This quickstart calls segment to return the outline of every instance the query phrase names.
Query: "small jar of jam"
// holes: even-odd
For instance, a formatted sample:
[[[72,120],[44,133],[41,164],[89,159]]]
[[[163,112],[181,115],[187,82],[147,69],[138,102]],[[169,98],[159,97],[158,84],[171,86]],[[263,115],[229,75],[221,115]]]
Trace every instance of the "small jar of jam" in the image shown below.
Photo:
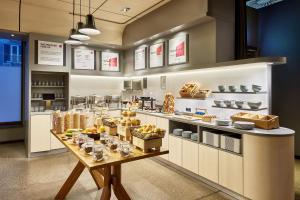
[[[104,156],[104,152],[105,148],[104,145],[100,144],[95,144],[93,147],[93,151],[92,156],[93,154],[93,160],[95,161],[99,161],[103,160]]]

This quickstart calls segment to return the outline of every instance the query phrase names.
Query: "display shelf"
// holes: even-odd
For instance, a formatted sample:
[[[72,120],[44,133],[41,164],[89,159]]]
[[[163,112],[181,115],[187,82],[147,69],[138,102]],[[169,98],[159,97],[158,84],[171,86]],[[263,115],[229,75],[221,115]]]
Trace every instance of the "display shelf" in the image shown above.
[[[211,106],[215,108],[228,109],[241,110],[252,111],[256,111],[267,110],[268,108],[267,107],[263,107],[258,109],[242,108],[232,107],[225,107],[213,106]]]
[[[225,92],[216,91],[211,92],[214,94],[267,94],[267,92],[266,91],[256,92],[238,92],[240,91],[236,92],[224,91]]]
[[[226,152],[232,154],[243,157],[243,153],[238,153],[224,149],[220,147],[216,147],[211,145],[206,144],[202,142],[198,143],[200,144],[208,147],[215,149]]]
[[[66,86],[32,86],[32,88],[63,88]]]
[[[176,99],[181,99],[194,100],[206,100],[210,98],[211,97],[205,98],[199,98],[185,97],[176,97]]]

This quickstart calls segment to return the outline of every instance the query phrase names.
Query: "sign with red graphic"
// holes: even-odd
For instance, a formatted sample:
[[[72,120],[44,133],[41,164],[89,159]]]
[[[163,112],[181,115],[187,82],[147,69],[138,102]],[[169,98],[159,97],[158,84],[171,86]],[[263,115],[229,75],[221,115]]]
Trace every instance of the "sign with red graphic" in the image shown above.
[[[119,64],[119,53],[115,52],[102,52],[101,55],[101,70],[104,71],[116,72],[120,71]]]
[[[169,40],[168,60],[168,64],[170,65],[174,65],[179,64],[186,63],[188,59],[187,51],[188,47],[188,36],[186,35],[178,35],[178,36],[174,38]]]
[[[164,43],[162,42],[160,43],[154,44],[150,46],[150,55],[149,66],[150,68],[163,67],[164,65]]]
[[[74,69],[95,70],[95,52],[94,50],[86,49],[77,48],[75,49],[74,50]]]
[[[135,70],[141,70],[146,68],[146,54],[147,48],[145,47],[139,47],[139,48],[135,50],[134,67]]]
[[[42,65],[62,66],[64,65],[64,52],[63,43],[52,42],[46,41],[37,41],[37,56],[38,56],[37,60],[37,64]]]

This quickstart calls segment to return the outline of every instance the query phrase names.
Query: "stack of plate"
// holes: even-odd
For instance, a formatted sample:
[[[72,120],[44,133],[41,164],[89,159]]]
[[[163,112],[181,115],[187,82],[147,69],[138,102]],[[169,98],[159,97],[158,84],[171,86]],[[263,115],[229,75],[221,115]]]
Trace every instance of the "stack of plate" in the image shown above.
[[[192,133],[191,136],[191,140],[198,141],[199,134],[197,133]]]
[[[174,135],[178,136],[182,136],[183,129],[174,129],[173,132]]]
[[[237,121],[235,122],[233,123],[235,124],[233,124],[235,128],[245,130],[250,130],[254,129],[255,125],[253,122]]]
[[[185,138],[186,138],[190,139],[191,137],[192,131],[183,131],[182,133],[182,137]]]
[[[229,126],[231,122],[231,120],[222,119],[218,119],[215,121],[217,126]]]

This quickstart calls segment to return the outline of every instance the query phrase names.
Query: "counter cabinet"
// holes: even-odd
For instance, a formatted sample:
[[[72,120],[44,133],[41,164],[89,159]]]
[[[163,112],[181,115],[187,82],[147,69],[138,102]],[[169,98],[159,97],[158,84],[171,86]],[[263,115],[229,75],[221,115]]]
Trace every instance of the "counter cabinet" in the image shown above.
[[[168,141],[169,157],[167,163],[189,171],[202,177],[211,182],[213,186],[217,183],[218,188],[238,198],[246,198],[258,200],[294,200],[294,134],[285,134],[275,135],[276,131],[291,131],[284,128],[280,130],[274,130],[274,135],[270,134],[249,134],[235,131],[227,133],[239,135],[241,140],[241,152],[240,154],[202,143],[201,131],[206,130],[214,130],[214,126],[204,127],[192,121],[190,123],[165,117],[139,113],[138,115],[143,122],[155,121],[158,126],[160,120],[168,121],[169,127]],[[199,136],[198,141],[194,141],[173,135],[172,130],[179,127],[175,125],[186,123],[182,128],[186,129],[191,128],[194,133],[196,125]],[[215,131],[227,132],[217,127],[216,127]]]

